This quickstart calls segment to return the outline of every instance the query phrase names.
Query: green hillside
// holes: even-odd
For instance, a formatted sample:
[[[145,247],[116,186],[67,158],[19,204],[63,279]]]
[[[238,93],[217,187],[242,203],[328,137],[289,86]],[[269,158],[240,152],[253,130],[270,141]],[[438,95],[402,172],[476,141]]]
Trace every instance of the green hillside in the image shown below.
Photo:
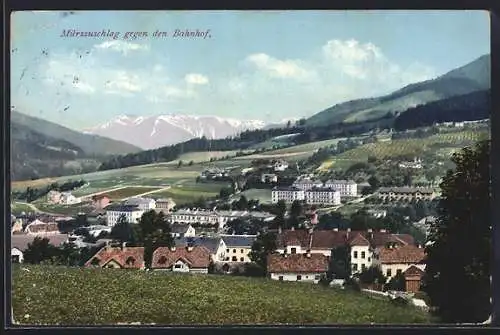
[[[370,297],[361,293],[322,287],[314,284],[277,282],[266,279],[228,276],[177,274],[134,270],[90,269],[38,266],[27,266],[29,273],[15,266],[13,270],[12,291],[12,302],[15,321],[27,325],[110,325],[120,323],[133,323],[166,325],[170,324],[185,325],[202,324],[209,325],[242,324],[380,324],[430,323],[428,313],[409,306],[397,306],[382,298]]]
[[[451,71],[437,78],[418,83],[411,84],[388,95],[366,99],[360,99],[338,104],[316,114],[309,118],[305,123],[309,126],[315,126],[328,124],[345,121],[346,122],[364,121],[382,116],[388,113],[395,114],[416,106],[458,95],[462,95],[477,91],[489,89],[491,87],[490,82],[490,55],[484,55],[466,65]]]

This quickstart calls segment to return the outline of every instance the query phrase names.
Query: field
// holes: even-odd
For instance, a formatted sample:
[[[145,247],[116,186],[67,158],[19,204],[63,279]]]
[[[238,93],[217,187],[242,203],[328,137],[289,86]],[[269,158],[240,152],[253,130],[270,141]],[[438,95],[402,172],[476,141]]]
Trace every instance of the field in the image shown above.
[[[22,325],[111,325],[119,323],[133,323],[167,325],[284,324],[390,324],[429,323],[430,319],[427,313],[410,306],[397,306],[385,301],[347,290],[339,290],[306,283],[287,283],[263,279],[227,276],[178,274],[132,270],[90,269],[21,265],[28,268],[30,272],[20,270],[20,266],[13,266],[12,287],[12,300],[14,320]]]
[[[120,200],[138,195],[149,192],[162,189],[161,187],[126,187],[121,189],[109,192],[106,192],[106,195],[112,200]]]
[[[395,157],[405,155],[414,155],[416,156],[431,152],[435,154],[448,154],[459,148],[467,146],[487,137],[488,133],[485,131],[460,131],[438,134],[422,139],[403,139],[366,144],[333,157],[322,164],[319,169],[326,169],[343,162],[350,162],[351,164],[360,161],[365,161],[370,156],[374,156],[381,159]]]
[[[30,206],[26,204],[22,203],[14,202],[16,203],[11,203],[11,210],[12,214],[17,215],[15,214],[20,214],[23,212],[27,213],[32,212],[35,210]]]
[[[239,199],[239,197],[243,195],[248,199],[254,199],[259,200],[260,203],[270,203],[271,201],[271,189],[250,189],[242,192],[237,195],[236,198]]]
[[[206,199],[213,198],[218,195],[221,189],[230,185],[228,183],[214,182],[215,183],[182,184],[184,185],[173,186],[169,189],[162,191],[153,193],[151,196],[155,198],[172,198],[176,204],[183,204],[192,202],[202,197]]]

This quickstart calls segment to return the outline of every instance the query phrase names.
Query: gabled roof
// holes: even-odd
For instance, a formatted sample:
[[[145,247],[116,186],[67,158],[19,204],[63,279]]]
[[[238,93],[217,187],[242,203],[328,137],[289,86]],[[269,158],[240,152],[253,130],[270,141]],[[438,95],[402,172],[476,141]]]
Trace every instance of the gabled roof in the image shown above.
[[[228,248],[233,247],[243,247],[250,248],[253,244],[256,239],[256,235],[221,235],[222,240],[223,240]]]
[[[113,260],[123,268],[142,268],[144,260],[143,258],[144,252],[144,247],[126,247],[122,248],[118,247],[103,247],[92,257],[85,263],[85,266],[91,266],[94,259],[98,260],[98,266],[103,267],[108,263]],[[134,261],[131,263],[126,264],[129,259]]]
[[[286,256],[279,254],[272,254],[268,256],[267,267],[269,273],[323,273],[328,271],[329,258],[321,254],[310,254],[310,259],[304,254],[291,254]]]
[[[181,248],[185,247],[189,244],[192,244],[194,246],[202,246],[208,249],[214,255],[219,247],[221,241],[224,241],[219,237],[203,237],[199,236],[199,237],[186,237],[178,239],[175,239],[175,243],[176,247]]]
[[[167,247],[161,247],[155,250],[153,254],[152,268],[171,268],[179,259],[193,268],[205,268],[209,266],[210,260],[210,251],[206,248],[202,246],[196,246],[190,251],[186,248],[182,248],[176,247],[174,251]]]
[[[36,237],[37,236],[25,234],[15,234],[11,236],[11,247],[14,247],[22,251],[26,250],[28,248],[28,244],[33,242]],[[63,243],[68,239],[68,234],[51,234],[53,235],[41,236],[41,238],[47,238],[49,241],[49,243],[55,246],[59,246]]]
[[[356,236],[350,240],[349,245],[354,246],[370,246],[370,242],[361,234],[356,234]]]
[[[412,265],[403,273],[405,277],[414,276],[422,276],[424,275],[424,271],[423,271],[419,268],[414,265]]]
[[[397,263],[399,264],[403,263],[407,264],[410,263],[415,264],[422,263],[425,258],[425,251],[423,248],[419,248],[415,246],[410,245],[407,245],[394,248],[386,248],[386,247],[378,249],[379,261],[384,264],[393,264]]]

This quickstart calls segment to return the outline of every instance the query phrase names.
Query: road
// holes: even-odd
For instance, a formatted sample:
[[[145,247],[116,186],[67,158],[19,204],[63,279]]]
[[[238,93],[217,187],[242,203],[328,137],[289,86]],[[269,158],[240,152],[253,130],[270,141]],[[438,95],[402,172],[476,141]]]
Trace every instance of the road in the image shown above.
[[[15,204],[17,203],[18,204],[27,206],[31,208],[35,213],[44,214],[52,216],[67,216],[59,213],[54,213],[42,211],[39,209],[34,205],[30,203],[16,201]]]
[[[129,199],[132,198],[142,197],[142,196],[151,194],[156,193],[167,190],[171,188],[171,186],[167,186],[167,187],[160,188],[156,190],[154,190],[139,194],[130,197],[124,198],[121,200],[124,201]]]
[[[342,204],[335,206],[323,208],[319,208],[317,211],[319,213],[333,211],[335,211],[346,205],[354,204],[363,202],[366,199],[372,196],[373,196],[373,194],[352,200],[344,204]]]

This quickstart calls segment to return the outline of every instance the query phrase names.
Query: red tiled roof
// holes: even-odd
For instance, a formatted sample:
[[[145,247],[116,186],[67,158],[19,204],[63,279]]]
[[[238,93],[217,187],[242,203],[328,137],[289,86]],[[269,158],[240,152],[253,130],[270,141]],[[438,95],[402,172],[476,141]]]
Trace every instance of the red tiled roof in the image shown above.
[[[173,266],[179,259],[186,263],[192,268],[208,268],[210,261],[210,251],[206,247],[200,246],[194,246],[190,252],[187,248],[176,248],[175,251],[170,250],[170,248],[166,247],[161,247],[155,250],[153,254],[153,258],[152,265],[153,268],[169,268]]]
[[[424,271],[423,271],[419,268],[414,265],[411,265],[404,273],[405,278],[407,275],[408,277],[413,276],[422,276],[424,273]]]
[[[329,230],[314,230],[313,233],[312,249],[330,249],[350,244],[354,241],[359,244],[364,238],[372,247],[382,247],[391,241],[400,245],[414,244],[414,240],[411,235],[403,234],[392,234],[388,232],[384,232],[376,231],[371,233],[366,231],[354,231],[348,232],[344,230],[339,231]],[[295,242],[298,241],[303,249],[309,249],[309,240],[310,236],[308,230],[287,230],[278,235],[277,240],[277,245],[282,248],[286,245],[290,245]],[[357,236],[361,234],[361,238]]]
[[[142,247],[127,247],[123,248],[117,247],[103,247],[90,259],[85,263],[85,266],[92,266],[93,259],[97,259],[99,261],[98,265],[101,267],[105,265],[111,261],[115,261],[117,263],[123,268],[141,268],[143,265],[144,258],[143,260],[144,248]],[[127,264],[127,260],[133,261]]]
[[[361,234],[356,234],[355,237],[350,240],[349,244],[352,246],[370,246],[370,242]]]
[[[32,235],[23,233],[19,233],[11,236],[11,246],[16,248],[22,251],[26,250],[28,248],[28,244],[32,243],[37,236]],[[69,238],[67,234],[51,234],[53,235],[41,236],[39,237],[43,238],[47,238],[50,244],[58,247]]]
[[[425,250],[411,245],[402,246],[390,249],[391,248],[379,248],[379,261],[386,264],[397,263],[421,263],[425,258]]]
[[[268,257],[267,267],[269,273],[323,273],[328,271],[329,258],[321,254],[310,254],[310,258],[306,257],[306,254],[293,254],[285,256],[280,254],[270,254]]]

